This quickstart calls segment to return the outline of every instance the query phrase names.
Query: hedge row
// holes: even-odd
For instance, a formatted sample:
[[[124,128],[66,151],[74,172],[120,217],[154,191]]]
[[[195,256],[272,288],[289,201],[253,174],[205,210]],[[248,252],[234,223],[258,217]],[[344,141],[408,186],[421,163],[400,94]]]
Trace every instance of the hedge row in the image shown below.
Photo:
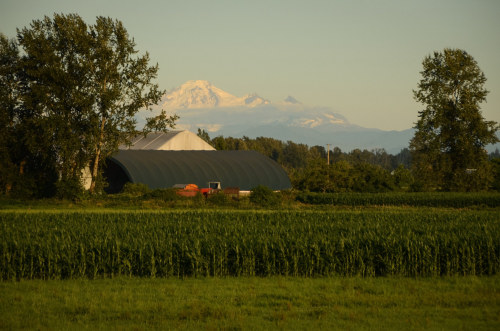
[[[302,193],[298,195],[296,199],[303,203],[315,205],[331,205],[354,206],[386,205],[397,206],[434,207],[443,207],[462,208],[475,206],[494,207],[500,207],[500,193],[492,193],[488,192],[476,193],[459,193],[439,192],[405,193],[391,192],[389,193]]]

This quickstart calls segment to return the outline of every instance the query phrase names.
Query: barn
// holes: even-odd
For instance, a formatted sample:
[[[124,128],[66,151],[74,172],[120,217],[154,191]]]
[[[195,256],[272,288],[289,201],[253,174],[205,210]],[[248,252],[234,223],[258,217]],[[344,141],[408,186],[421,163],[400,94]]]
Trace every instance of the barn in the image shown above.
[[[119,193],[127,182],[147,184],[151,189],[162,188],[169,188],[181,184],[195,184],[201,188],[206,187],[213,182],[219,182],[222,188],[236,187],[243,191],[248,191],[259,185],[263,185],[275,190],[291,189],[291,183],[284,169],[273,160],[255,151],[217,151],[196,135],[188,131],[176,131],[165,134],[151,134],[145,137],[139,136],[133,139],[130,146],[120,146],[120,151],[107,160],[104,170],[104,176],[108,182],[107,193]]]
[[[248,191],[259,185],[264,185],[274,190],[282,190],[291,188],[291,183],[285,171],[273,160],[255,151],[168,151],[146,150],[121,150],[108,160],[104,175],[108,180],[109,185],[107,190],[109,193],[120,192],[126,182],[143,183],[152,189],[173,187],[177,184],[195,184],[199,187],[208,187],[209,182],[219,182],[222,188],[237,187],[243,191]]]

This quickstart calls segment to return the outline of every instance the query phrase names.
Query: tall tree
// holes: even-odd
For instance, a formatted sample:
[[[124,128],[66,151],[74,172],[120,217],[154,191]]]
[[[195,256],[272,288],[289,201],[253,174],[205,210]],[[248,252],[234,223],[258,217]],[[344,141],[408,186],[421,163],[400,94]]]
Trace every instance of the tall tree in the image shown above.
[[[126,30],[120,21],[114,21],[110,18],[98,17],[96,23],[90,31],[92,50],[92,58],[90,70],[93,84],[91,91],[97,97],[94,104],[95,112],[91,120],[93,155],[91,162],[91,173],[92,179],[90,191],[94,191],[99,172],[99,163],[117,150],[120,144],[126,142],[135,129],[136,122],[134,116],[141,108],[147,108],[158,103],[165,91],[160,91],[158,85],[151,82],[157,77],[158,65],[149,66],[149,54],[134,58],[133,56],[137,53],[134,40],[129,37]],[[148,119],[145,131],[165,131],[169,128],[174,127],[176,116],[168,117],[163,110],[160,115]]]
[[[2,142],[0,145],[0,181],[1,191],[8,193],[11,189],[17,170],[17,166],[12,147],[16,138],[15,125],[16,113],[18,109],[17,94],[18,89],[16,75],[19,58],[19,54],[17,46],[14,40],[10,40],[2,34],[0,34],[0,141]]]
[[[88,27],[78,15],[55,15],[53,20],[48,17],[33,21],[30,26],[18,31],[18,42],[23,51],[20,61],[19,71],[21,88],[20,97],[22,112],[20,122],[38,128],[26,141],[27,150],[34,154],[54,154],[54,165],[60,177],[60,183],[78,185],[82,170],[88,162],[89,139],[88,120],[91,116],[95,99],[90,90],[90,76],[88,70],[91,52],[88,35]]]
[[[211,139],[208,132],[203,129],[199,128],[198,127],[197,136],[199,137],[205,141],[206,143],[211,144]]]
[[[496,122],[484,120],[480,110],[480,103],[486,100],[487,91],[484,87],[486,80],[485,76],[472,56],[463,50],[457,49],[444,49],[444,52],[436,52],[432,55],[426,57],[423,62],[422,78],[418,85],[418,90],[414,91],[414,98],[426,107],[419,112],[419,119],[416,125],[416,133],[410,143],[414,170],[421,181],[427,184],[433,184],[440,189],[449,190],[478,190],[487,189],[492,177],[485,148],[485,145],[499,141],[496,132],[499,128]]]
[[[137,133],[134,116],[140,109],[148,108],[159,101],[163,93],[153,81],[157,77],[158,65],[150,66],[148,53],[142,56],[136,56],[135,42],[130,37],[120,21],[98,16],[95,25],[88,26],[77,14],[65,15],[55,13],[53,19],[46,17],[42,20],[34,20],[29,27],[18,30],[18,41],[24,52],[21,61],[21,69],[23,73],[23,86],[22,101],[25,108],[35,114],[42,129],[33,144],[47,146],[55,152],[56,167],[63,181],[79,181],[85,166],[89,166],[91,177],[90,192],[95,191],[102,161],[116,151],[119,145],[127,142],[130,136]],[[160,115],[148,119],[147,124],[143,131],[165,131],[174,125],[177,116],[167,116],[164,111]]]
[[[44,196],[53,194],[55,174],[54,164],[55,160],[54,149],[49,146],[41,147],[45,135],[40,134],[45,123],[41,120],[40,112],[34,109],[27,108],[23,97],[24,91],[31,89],[30,85],[26,84],[28,73],[22,70],[22,63],[17,44],[15,40],[10,40],[0,34],[0,139],[2,143],[0,147],[0,184],[4,193],[8,194],[12,192],[16,195],[26,197]],[[38,96],[33,96],[34,100]]]

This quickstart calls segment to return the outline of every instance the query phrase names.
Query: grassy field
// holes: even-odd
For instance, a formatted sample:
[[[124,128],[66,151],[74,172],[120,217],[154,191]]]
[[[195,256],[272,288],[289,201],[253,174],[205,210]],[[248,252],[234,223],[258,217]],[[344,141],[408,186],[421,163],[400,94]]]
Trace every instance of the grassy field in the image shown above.
[[[487,277],[446,277],[420,278],[380,277],[370,278],[348,277],[309,278],[299,277],[267,277],[189,278],[185,279],[171,278],[152,279],[119,277],[114,279],[46,281],[38,280],[14,282],[8,281],[0,282],[0,329],[49,330],[53,329],[68,330],[88,329],[117,330],[148,330],[152,329],[173,330],[268,330],[272,329],[305,330],[500,330],[500,276]]]
[[[56,205],[50,208],[23,209],[18,206],[0,212],[0,329],[13,330],[91,329],[116,330],[182,329],[225,330],[311,329],[368,330],[496,330],[500,329],[500,213],[498,208],[475,206],[466,208],[392,207],[323,207],[319,209],[269,210],[231,210],[227,209],[125,210]]]

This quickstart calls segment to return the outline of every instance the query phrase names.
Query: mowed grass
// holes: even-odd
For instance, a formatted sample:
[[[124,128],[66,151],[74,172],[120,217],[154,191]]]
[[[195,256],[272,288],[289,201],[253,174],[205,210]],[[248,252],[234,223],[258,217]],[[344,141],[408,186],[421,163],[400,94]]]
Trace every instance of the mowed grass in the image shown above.
[[[72,330],[85,329],[121,330],[125,329],[142,330],[158,329],[167,330],[264,330],[275,329],[298,330],[466,330],[500,330],[500,276],[485,277],[444,277],[422,278],[383,277],[367,278],[353,277],[349,278],[335,277],[324,278],[282,277],[174,278],[126,278],[87,280],[55,280],[5,281],[0,283],[0,329]]]

